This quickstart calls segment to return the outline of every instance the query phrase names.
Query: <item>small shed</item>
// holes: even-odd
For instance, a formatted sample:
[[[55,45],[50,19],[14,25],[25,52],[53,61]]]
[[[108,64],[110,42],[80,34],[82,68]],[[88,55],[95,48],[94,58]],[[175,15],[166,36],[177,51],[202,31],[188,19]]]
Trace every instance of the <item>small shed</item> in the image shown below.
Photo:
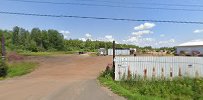
[[[193,56],[202,56],[203,54],[203,41],[190,41],[192,42],[188,42],[178,45],[180,46],[176,46],[176,54],[178,55]]]
[[[126,55],[124,56],[130,55],[130,49],[128,48],[116,48],[115,51],[115,55],[124,55],[122,56]],[[108,55],[113,55],[113,49],[108,49]]]

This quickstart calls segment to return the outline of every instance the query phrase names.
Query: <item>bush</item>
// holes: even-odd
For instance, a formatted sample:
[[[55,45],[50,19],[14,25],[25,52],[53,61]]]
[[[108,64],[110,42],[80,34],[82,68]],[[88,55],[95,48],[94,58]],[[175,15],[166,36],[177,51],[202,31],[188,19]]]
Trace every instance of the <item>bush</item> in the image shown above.
[[[0,77],[5,77],[7,75],[7,71],[8,67],[6,63],[4,63],[6,62],[1,59],[0,62]]]

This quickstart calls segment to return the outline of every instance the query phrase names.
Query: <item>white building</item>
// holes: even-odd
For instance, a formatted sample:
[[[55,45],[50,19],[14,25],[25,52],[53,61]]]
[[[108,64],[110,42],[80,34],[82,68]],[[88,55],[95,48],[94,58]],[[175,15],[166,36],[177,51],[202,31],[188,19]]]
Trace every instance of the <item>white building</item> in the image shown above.
[[[126,55],[124,56],[130,55],[130,49],[117,49],[119,48],[115,49],[115,55]],[[108,55],[113,55],[113,49],[108,49]]]
[[[203,41],[197,40],[199,41],[194,41],[188,42],[181,44],[178,46],[176,46],[176,54],[179,55],[187,55],[191,56],[196,55],[202,56],[203,54]]]

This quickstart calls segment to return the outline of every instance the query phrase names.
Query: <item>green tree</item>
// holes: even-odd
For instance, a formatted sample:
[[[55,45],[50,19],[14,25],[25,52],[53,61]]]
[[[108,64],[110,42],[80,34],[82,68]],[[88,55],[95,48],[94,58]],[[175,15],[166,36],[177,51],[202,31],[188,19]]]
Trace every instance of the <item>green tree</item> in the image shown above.
[[[41,30],[38,28],[33,28],[31,32],[31,39],[35,41],[37,46],[42,48],[43,47],[42,42],[42,37]]]
[[[49,46],[51,49],[62,50],[64,49],[64,41],[63,43],[64,39],[64,38],[62,34],[55,30],[48,30],[48,34],[49,42],[50,45]]]
[[[19,43],[19,34],[20,28],[16,26],[13,28],[12,41],[12,42],[14,45],[18,45]]]

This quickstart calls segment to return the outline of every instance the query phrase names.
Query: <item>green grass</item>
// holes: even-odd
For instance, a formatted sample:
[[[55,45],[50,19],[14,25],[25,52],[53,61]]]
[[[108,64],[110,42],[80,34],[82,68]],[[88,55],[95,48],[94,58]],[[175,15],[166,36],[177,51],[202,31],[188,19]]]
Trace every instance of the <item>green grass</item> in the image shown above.
[[[144,80],[143,78],[139,78],[128,80],[118,81],[114,81],[109,74],[105,72],[98,77],[98,79],[102,85],[106,86],[112,90],[115,93],[128,99],[129,100],[203,100],[203,79],[199,78],[194,79],[190,78],[176,78],[171,81],[166,79],[166,80],[155,79],[151,80]]]
[[[67,54],[74,54],[79,52],[77,51],[67,51],[63,53]]]
[[[36,68],[38,64],[33,62],[15,62],[17,63],[8,64],[8,70],[7,77],[12,77],[24,75],[31,72]]]
[[[77,52],[72,51],[68,51],[64,52],[66,51],[62,52],[31,52],[27,51],[25,52],[19,52],[19,54],[26,56],[50,56],[54,55],[67,54],[73,54]]]

